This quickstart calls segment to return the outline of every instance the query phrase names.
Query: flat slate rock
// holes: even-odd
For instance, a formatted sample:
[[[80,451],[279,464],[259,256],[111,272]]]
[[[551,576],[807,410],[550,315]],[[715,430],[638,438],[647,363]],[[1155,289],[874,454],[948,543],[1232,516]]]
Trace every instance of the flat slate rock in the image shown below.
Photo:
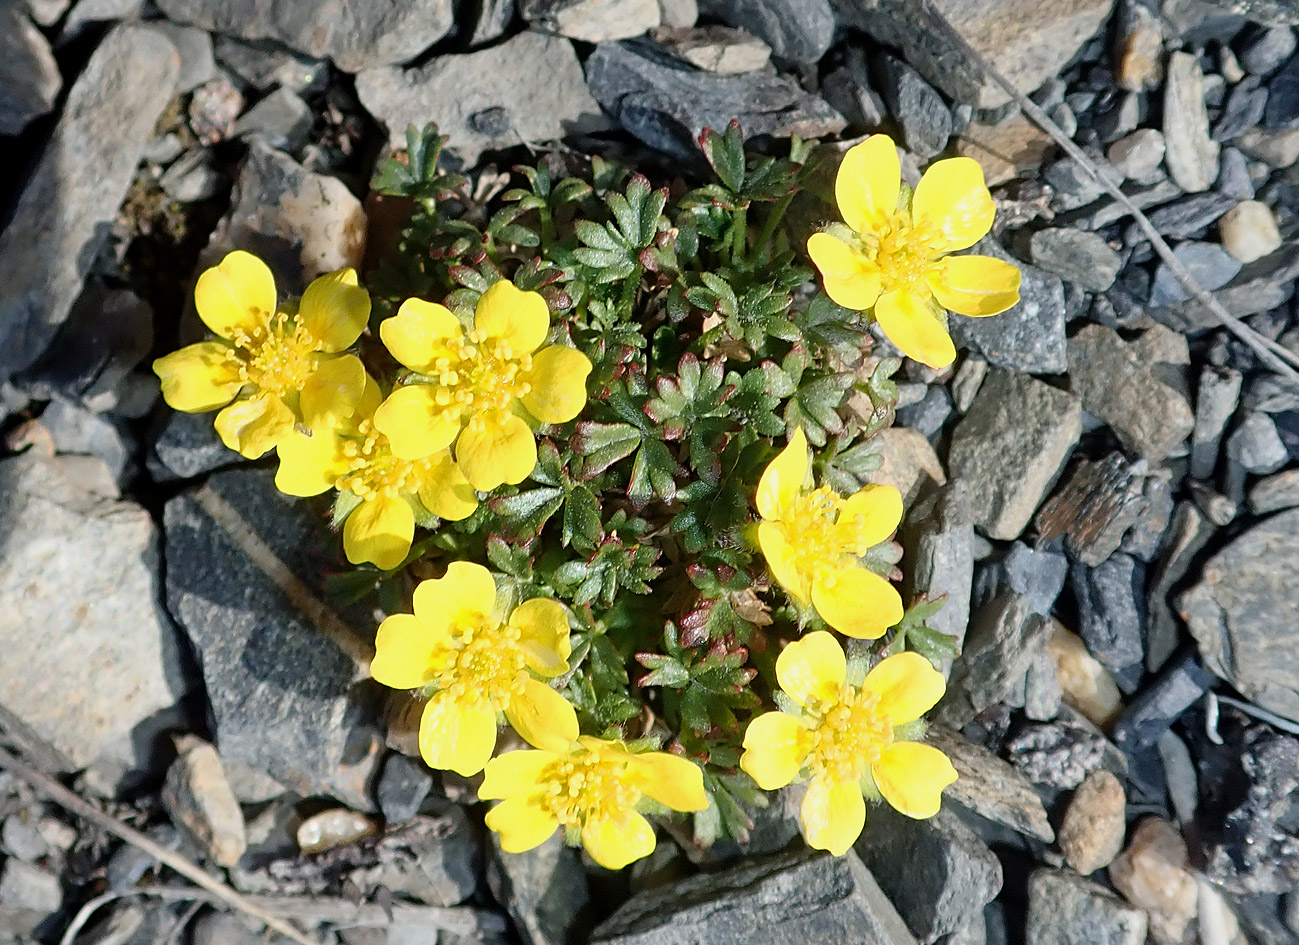
[[[801,63],[815,63],[824,55],[833,40],[836,22],[829,0],[701,0],[699,6],[701,14],[745,30],[765,41],[775,56]]]
[[[0,11],[0,135],[17,135],[33,120],[53,110],[62,83],[57,63],[45,37],[27,17],[21,4],[10,4]]]
[[[1179,609],[1198,645],[1205,666],[1260,706],[1299,723],[1299,638],[1293,630],[1299,623],[1299,600],[1292,591],[1299,583],[1299,510],[1291,509],[1280,513],[1247,530],[1207,562],[1197,584],[1179,598]]]
[[[157,4],[171,20],[247,40],[271,39],[313,57],[332,59],[340,69],[349,72],[411,60],[445,36],[454,22],[453,0],[332,0],[326,5],[305,0],[162,0]]]
[[[175,47],[161,33],[143,26],[123,26],[110,31],[97,47],[70,92],[59,122],[0,239],[0,370],[0,380],[32,364],[43,353],[70,312],[94,260],[103,245],[161,113],[173,97],[181,66]]]
[[[497,46],[466,54],[438,56],[422,67],[406,69],[392,67],[367,70],[356,76],[357,93],[363,106],[386,127],[392,148],[404,148],[407,126],[436,122],[441,133],[451,136],[448,147],[468,165],[473,165],[484,150],[512,147],[525,142],[531,144],[609,128],[610,123],[587,88],[580,63],[568,38],[526,31]]]

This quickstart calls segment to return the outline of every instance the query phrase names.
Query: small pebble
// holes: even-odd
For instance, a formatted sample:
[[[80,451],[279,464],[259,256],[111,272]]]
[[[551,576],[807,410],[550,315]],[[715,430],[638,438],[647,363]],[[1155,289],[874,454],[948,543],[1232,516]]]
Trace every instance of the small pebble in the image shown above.
[[[1137,92],[1157,87],[1162,77],[1162,32],[1152,12],[1141,4],[1133,4],[1132,9],[1136,17],[1136,23],[1121,40],[1116,51],[1117,68],[1115,78],[1119,86],[1125,90]]]
[[[1122,852],[1125,829],[1125,795],[1121,783],[1113,773],[1103,769],[1090,773],[1077,790],[1066,811],[1058,837],[1059,843],[1069,865],[1081,875],[1087,875],[1110,864]]]
[[[1165,143],[1162,133],[1151,127],[1132,132],[1111,144],[1107,152],[1108,160],[1130,180],[1143,180],[1148,178],[1160,168],[1165,155]]]
[[[1116,683],[1105,666],[1091,655],[1080,637],[1056,623],[1045,645],[1046,651],[1055,661],[1064,702],[1083,715],[1086,719],[1102,729],[1106,729],[1118,718],[1123,708],[1121,694]]]
[[[1234,257],[1244,263],[1252,262],[1272,252],[1281,246],[1282,240],[1273,211],[1264,203],[1256,200],[1245,200],[1224,214],[1217,223],[1223,247]]]
[[[1198,891],[1195,879],[1188,869],[1188,855],[1186,843],[1174,826],[1158,817],[1148,817],[1139,824],[1128,846],[1110,866],[1109,877],[1114,886],[1134,905],[1147,911],[1150,917],[1149,932],[1156,945],[1182,945],[1188,927],[1198,912]]]
[[[6,818],[0,828],[0,844],[11,856],[32,864],[49,853],[49,846],[41,834],[38,826],[19,814],[15,813]]]
[[[371,819],[360,813],[344,808],[339,808],[322,812],[304,820],[297,830],[298,845],[303,853],[314,854],[337,847],[352,844],[375,833],[377,828]]]

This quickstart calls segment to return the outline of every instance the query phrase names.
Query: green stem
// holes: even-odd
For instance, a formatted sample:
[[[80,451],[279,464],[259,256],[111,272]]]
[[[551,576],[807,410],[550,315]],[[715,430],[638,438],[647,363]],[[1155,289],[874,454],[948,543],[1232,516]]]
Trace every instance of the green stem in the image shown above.
[[[744,257],[747,231],[747,207],[741,207],[735,211],[732,223],[730,253],[730,263],[737,269],[741,268]]]
[[[764,263],[769,261],[768,249],[777,228],[791,203],[794,196],[794,191],[790,191],[778,200],[765,220],[761,231],[755,245],[755,252],[760,260]]]

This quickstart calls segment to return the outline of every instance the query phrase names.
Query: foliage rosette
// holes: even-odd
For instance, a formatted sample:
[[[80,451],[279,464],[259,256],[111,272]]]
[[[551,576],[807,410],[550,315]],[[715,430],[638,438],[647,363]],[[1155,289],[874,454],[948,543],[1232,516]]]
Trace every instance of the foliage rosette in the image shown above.
[[[165,399],[179,410],[209,410],[255,402],[278,418],[268,431],[225,439],[250,457],[277,450],[277,486],[292,496],[330,495],[347,568],[331,578],[340,599],[370,597],[384,612],[371,671],[377,683],[424,700],[418,743],[426,763],[474,779],[505,851],[526,851],[557,831],[615,870],[653,851],[656,834],[649,817],[678,819],[674,837],[704,847],[724,836],[744,843],[765,791],[796,784],[808,843],[841,855],[857,840],[872,800],[918,818],[932,816],[955,773],[942,753],[923,743],[923,716],[944,694],[937,666],[956,655],[952,641],[924,625],[942,601],[904,601],[897,589],[903,496],[872,476],[882,466],[876,436],[893,422],[899,359],[878,352],[872,324],[908,356],[936,368],[953,362],[945,310],[988,316],[1017,301],[1018,270],[985,256],[953,256],[989,231],[994,206],[981,177],[960,160],[936,162],[913,193],[902,185],[894,143],[876,135],[841,155],[834,207],[816,203],[814,180],[838,152],[794,139],[787,157],[746,153],[738,124],[698,139],[714,180],[693,189],[677,178],[659,185],[608,160],[554,154],[486,186],[440,169],[437,130],[409,130],[406,153],[381,165],[372,188],[410,208],[398,243],[362,286],[350,270],[317,279],[300,300],[280,301],[260,260],[236,253],[200,278],[199,313],[218,338],[158,361]],[[254,374],[262,350],[292,354],[295,373]],[[821,232],[799,231],[808,207],[827,222]]]

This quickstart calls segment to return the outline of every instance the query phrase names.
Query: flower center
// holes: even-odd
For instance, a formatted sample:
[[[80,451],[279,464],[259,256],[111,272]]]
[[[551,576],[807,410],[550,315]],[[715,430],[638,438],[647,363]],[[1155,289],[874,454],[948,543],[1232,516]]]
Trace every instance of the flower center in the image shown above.
[[[935,252],[928,238],[912,224],[905,214],[894,214],[885,224],[870,232],[858,234],[862,240],[862,250],[881,270],[883,291],[921,286],[934,265]]]
[[[514,401],[528,394],[532,386],[522,378],[533,368],[530,354],[515,355],[509,343],[501,339],[490,339],[475,329],[462,338],[448,342],[444,354],[434,362],[429,374],[440,388],[436,396],[439,403],[473,412],[505,409]]]
[[[431,471],[433,463],[432,457],[410,460],[401,459],[392,453],[387,438],[374,427],[371,420],[365,419],[359,423],[356,436],[345,441],[341,449],[350,469],[335,482],[336,488],[342,491],[349,491],[363,499],[369,500],[381,496],[394,498],[401,494],[414,494]]]
[[[608,817],[633,808],[640,798],[641,792],[627,779],[627,760],[604,752],[594,752],[588,750],[553,762],[542,769],[537,781],[541,789],[539,801],[564,827],[580,827],[588,817]]]
[[[298,315],[276,312],[267,327],[249,332],[236,328],[232,346],[225,356],[235,364],[241,381],[280,396],[299,392],[316,367],[318,343],[307,329]]]
[[[837,522],[843,501],[833,490],[825,485],[812,491],[800,494],[782,515],[781,522],[787,539],[799,552],[802,560],[826,564],[837,564],[845,554],[855,553],[856,549],[845,544],[843,533],[838,529]]]
[[[488,615],[478,615],[474,621],[455,625],[452,641],[438,646],[431,655],[428,678],[441,691],[446,691],[452,699],[459,701],[484,699],[497,709],[503,709],[516,697],[522,693],[527,674],[523,651],[519,644],[521,634],[517,628],[501,624]]]
[[[812,763],[815,775],[824,775],[838,782],[856,782],[872,764],[879,760],[882,751],[893,742],[893,725],[878,710],[879,697],[876,693],[863,691],[851,686],[843,686],[836,700],[815,705],[810,709],[821,721],[815,730],[815,741],[812,753]]]

